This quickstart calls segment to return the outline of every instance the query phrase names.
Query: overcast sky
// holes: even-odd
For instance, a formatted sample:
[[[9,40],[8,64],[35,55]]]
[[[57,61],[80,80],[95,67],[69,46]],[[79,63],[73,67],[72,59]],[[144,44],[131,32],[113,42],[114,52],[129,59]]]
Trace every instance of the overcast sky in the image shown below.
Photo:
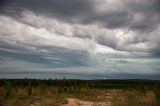
[[[3,72],[26,71],[48,71],[67,72],[89,74],[101,74],[116,73],[137,74],[141,75],[146,74],[160,74],[160,4],[160,0],[0,0],[0,71]]]

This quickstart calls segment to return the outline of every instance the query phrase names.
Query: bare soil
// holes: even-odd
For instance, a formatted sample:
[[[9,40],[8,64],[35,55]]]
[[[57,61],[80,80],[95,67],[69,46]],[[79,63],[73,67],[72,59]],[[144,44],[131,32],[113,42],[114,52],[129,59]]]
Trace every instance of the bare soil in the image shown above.
[[[67,101],[68,101],[67,104],[61,105],[62,106],[111,106],[111,102],[106,102],[108,103],[103,102],[99,102],[85,101],[74,98],[68,98]]]

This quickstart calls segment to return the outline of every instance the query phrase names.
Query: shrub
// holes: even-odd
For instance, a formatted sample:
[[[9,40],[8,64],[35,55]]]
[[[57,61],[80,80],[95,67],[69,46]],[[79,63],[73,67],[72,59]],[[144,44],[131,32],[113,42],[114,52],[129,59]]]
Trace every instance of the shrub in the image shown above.
[[[8,81],[6,81],[5,84],[5,88],[6,92],[5,90],[5,96],[9,97],[10,95],[11,97],[12,91],[12,84]]]
[[[28,88],[28,94],[29,96],[32,95],[32,87],[31,83],[29,83]]]

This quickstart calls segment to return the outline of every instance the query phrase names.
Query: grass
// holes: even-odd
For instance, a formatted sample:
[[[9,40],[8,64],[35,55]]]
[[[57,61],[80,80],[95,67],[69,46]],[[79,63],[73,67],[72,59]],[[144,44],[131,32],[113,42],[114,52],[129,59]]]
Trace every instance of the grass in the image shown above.
[[[9,80],[5,79],[1,79],[0,82],[0,106],[29,106],[32,104],[40,106],[48,106],[57,104],[58,105],[65,103],[67,98],[75,98],[88,101],[101,102],[110,102],[112,106],[160,106],[160,82],[158,81],[144,80],[64,80],[45,80],[23,79],[15,79]]]

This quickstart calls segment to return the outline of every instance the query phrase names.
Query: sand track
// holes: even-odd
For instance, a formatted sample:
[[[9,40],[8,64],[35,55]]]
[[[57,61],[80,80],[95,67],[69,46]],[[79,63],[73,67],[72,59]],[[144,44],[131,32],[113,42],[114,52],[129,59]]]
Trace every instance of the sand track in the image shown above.
[[[104,103],[106,102],[97,102],[85,101],[73,98],[69,98],[67,99],[68,103],[60,106],[111,106],[111,103],[110,102]]]

